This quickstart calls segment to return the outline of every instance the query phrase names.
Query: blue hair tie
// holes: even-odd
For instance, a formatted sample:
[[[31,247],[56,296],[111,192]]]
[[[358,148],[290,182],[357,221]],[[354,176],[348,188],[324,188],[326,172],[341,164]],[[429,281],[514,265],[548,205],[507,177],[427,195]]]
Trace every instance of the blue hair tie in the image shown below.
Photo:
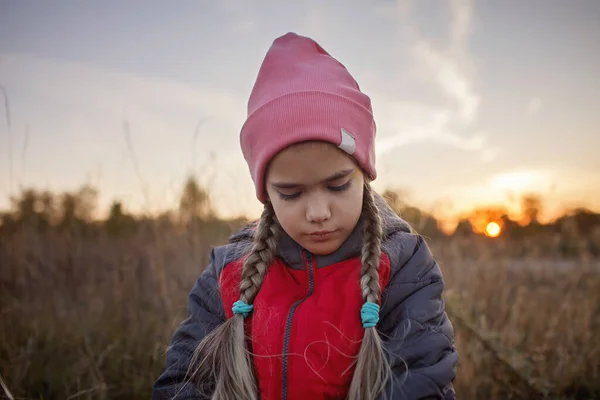
[[[375,326],[379,320],[379,311],[380,307],[377,303],[369,302],[365,302],[362,307],[361,312],[362,323],[364,328],[370,328]]]
[[[250,305],[246,303],[241,300],[237,300],[233,305],[232,310],[234,314],[241,314],[246,318],[253,309],[253,305]]]

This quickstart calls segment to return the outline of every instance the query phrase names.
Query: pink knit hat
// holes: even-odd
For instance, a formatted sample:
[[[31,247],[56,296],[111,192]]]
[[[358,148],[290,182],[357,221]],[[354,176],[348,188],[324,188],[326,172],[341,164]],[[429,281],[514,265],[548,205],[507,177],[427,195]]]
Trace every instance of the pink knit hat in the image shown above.
[[[361,92],[357,83],[342,64],[328,54],[321,46],[311,39],[292,33],[288,33],[274,41],[263,62],[248,102],[248,116],[241,130],[240,140],[243,154],[248,164],[256,189],[257,198],[264,204],[266,191],[264,186],[265,170],[271,159],[280,151],[290,145],[305,141],[320,140],[332,143],[352,156],[372,180],[376,178],[374,143],[376,129],[369,97]]]

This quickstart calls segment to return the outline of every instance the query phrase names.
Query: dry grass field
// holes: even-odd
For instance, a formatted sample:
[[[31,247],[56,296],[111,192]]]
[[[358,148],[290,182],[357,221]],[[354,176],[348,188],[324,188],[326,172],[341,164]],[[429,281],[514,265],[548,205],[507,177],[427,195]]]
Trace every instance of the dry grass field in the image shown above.
[[[206,263],[211,246],[221,244],[241,223],[212,220],[181,229],[155,221],[139,222],[136,230],[120,234],[108,233],[104,227],[93,226],[88,229],[63,229],[25,224],[0,236],[0,375],[15,399],[149,399],[152,384],[163,368],[165,348],[175,327],[184,317],[187,294]],[[600,398],[600,278],[597,259],[581,245],[579,251],[564,257],[552,250],[561,247],[551,241],[566,242],[559,235],[550,241],[490,239],[477,234],[427,239],[445,275],[447,306],[456,330],[456,341],[460,356],[456,388],[459,398],[466,399],[549,398]],[[571,235],[568,242],[577,244],[578,237]]]

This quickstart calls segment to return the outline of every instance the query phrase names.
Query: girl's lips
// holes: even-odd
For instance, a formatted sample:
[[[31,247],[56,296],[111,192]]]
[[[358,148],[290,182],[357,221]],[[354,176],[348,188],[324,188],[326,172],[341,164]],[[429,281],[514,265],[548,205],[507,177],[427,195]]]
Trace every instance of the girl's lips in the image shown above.
[[[331,238],[335,232],[336,231],[319,231],[317,232],[313,232],[308,235],[310,236],[312,240],[321,242],[324,241],[331,239]]]

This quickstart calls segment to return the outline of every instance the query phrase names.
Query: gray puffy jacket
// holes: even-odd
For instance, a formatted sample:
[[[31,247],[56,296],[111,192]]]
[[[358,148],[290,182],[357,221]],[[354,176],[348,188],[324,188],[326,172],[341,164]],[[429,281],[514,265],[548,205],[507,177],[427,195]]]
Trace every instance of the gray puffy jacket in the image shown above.
[[[383,220],[384,235],[382,249],[390,261],[389,281],[383,292],[380,321],[377,327],[383,338],[396,377],[388,386],[386,399],[455,399],[455,393],[453,385],[458,357],[454,344],[454,333],[452,325],[445,312],[442,297],[444,285],[441,271],[422,237],[411,232],[409,225],[395,214],[379,195],[375,198]],[[252,238],[252,229],[247,227],[231,237],[228,244],[215,248],[211,253],[209,265],[196,282],[189,296],[187,318],[175,331],[167,353],[165,370],[156,381],[153,387],[152,400],[171,400],[176,392],[176,399],[203,399],[197,393],[194,384],[183,384],[191,354],[198,343],[209,332],[226,319],[224,299],[219,290],[218,280],[224,269],[238,260],[249,251]],[[343,245],[334,254],[326,256],[313,256],[319,269],[360,255],[362,234],[360,221],[358,226]],[[279,255],[288,268],[304,269],[298,245],[286,235],[281,241]],[[293,392],[288,397],[289,378],[284,374],[280,397],[291,399]],[[288,370],[284,354],[284,371]]]

